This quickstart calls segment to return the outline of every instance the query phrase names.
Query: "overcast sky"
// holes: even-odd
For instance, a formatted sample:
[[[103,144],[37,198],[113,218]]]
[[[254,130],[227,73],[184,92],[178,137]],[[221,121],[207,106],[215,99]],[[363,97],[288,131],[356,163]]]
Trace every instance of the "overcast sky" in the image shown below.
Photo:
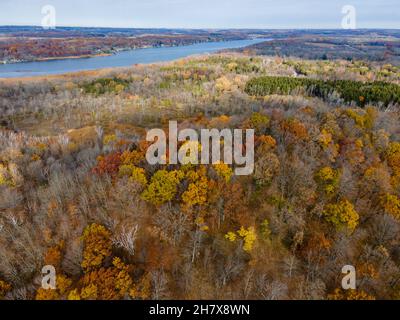
[[[0,25],[40,25],[42,18],[41,8],[45,5],[52,5],[56,8],[57,26],[94,26],[117,27],[147,27],[184,28],[340,28],[343,16],[342,7],[346,5],[353,5],[357,11],[357,28],[400,28],[400,0],[66,0],[0,0]]]

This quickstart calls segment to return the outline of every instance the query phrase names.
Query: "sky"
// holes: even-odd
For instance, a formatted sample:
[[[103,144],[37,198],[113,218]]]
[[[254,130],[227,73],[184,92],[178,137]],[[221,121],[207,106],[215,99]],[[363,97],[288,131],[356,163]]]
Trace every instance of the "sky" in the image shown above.
[[[46,5],[52,5],[56,10],[56,25],[61,26],[125,27],[131,28],[259,28],[276,29],[309,28],[341,28],[343,16],[342,7],[349,4],[356,8],[357,28],[393,28],[400,29],[400,0],[67,0],[0,0],[0,25],[40,25],[43,18],[42,7]]]

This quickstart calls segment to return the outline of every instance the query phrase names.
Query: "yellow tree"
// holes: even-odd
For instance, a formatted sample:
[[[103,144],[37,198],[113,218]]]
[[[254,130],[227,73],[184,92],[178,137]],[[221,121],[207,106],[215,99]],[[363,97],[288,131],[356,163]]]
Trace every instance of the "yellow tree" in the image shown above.
[[[57,275],[56,278],[56,288],[54,289],[49,289],[39,288],[36,293],[36,300],[61,300],[67,298],[67,296],[68,292],[72,285],[72,280],[67,277],[63,275]]]
[[[226,239],[231,242],[234,242],[240,239],[243,241],[243,250],[247,252],[251,252],[254,246],[255,241],[257,240],[257,236],[254,227],[250,227],[247,229],[242,226],[236,233],[234,232],[229,232],[225,235],[225,239]]]
[[[82,238],[84,242],[83,260],[81,264],[82,268],[86,272],[90,271],[101,266],[105,258],[111,255],[112,242],[110,233],[104,226],[96,224],[90,224],[84,231]]]
[[[213,167],[219,177],[223,179],[226,183],[229,183],[233,175],[233,171],[227,164],[223,163],[217,163],[213,165]]]
[[[329,294],[327,298],[330,300],[375,300],[375,298],[364,291],[360,290],[352,290],[354,289],[347,290],[337,289],[331,294]]]
[[[0,299],[3,299],[7,292],[11,290],[11,285],[10,285],[4,281],[2,280],[0,280]]]
[[[112,266],[108,268],[103,268],[97,269],[85,274],[83,278],[80,281],[81,290],[74,290],[70,292],[69,299],[72,300],[111,300],[122,299],[130,290],[133,284],[132,278],[129,274],[129,267],[122,262],[121,259],[117,257],[113,259]]]
[[[335,204],[328,204],[322,214],[328,222],[332,223],[336,228],[341,229],[345,228],[352,232],[357,227],[359,220],[359,215],[355,210],[353,205],[349,201],[345,199]]]
[[[184,177],[184,173],[176,170],[172,171],[160,170],[155,173],[151,179],[150,183],[147,187],[142,194],[143,199],[150,202],[155,205],[160,205],[168,201],[173,200],[176,195],[178,190],[178,186],[180,182]]]
[[[387,195],[381,197],[381,203],[384,209],[385,213],[392,215],[396,219],[400,220],[400,199],[396,195],[386,194]]]
[[[400,142],[391,142],[387,150],[386,155],[387,160],[389,165],[392,169],[395,176],[400,176]]]
[[[338,170],[336,170],[330,167],[325,167],[321,169],[315,174],[315,179],[319,186],[320,190],[324,193],[329,196],[333,195],[337,190],[339,183],[340,174]]]

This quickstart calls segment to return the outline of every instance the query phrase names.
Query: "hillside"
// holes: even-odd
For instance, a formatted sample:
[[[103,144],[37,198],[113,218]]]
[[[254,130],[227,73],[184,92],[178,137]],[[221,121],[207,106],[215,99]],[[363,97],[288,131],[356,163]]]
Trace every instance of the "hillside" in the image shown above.
[[[287,57],[295,57],[305,59],[336,60],[335,59],[374,61],[393,64],[399,66],[400,64],[400,33],[394,30],[392,31],[365,30],[364,32],[360,31],[343,34],[340,32],[309,32],[288,34],[286,38],[280,38],[274,37],[272,41],[257,44],[247,48],[236,50],[240,52],[250,52],[251,54]]]

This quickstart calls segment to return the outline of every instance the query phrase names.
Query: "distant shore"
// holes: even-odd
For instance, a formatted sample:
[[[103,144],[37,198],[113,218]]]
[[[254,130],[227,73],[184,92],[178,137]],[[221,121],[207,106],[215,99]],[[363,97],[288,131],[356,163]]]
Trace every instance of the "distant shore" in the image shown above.
[[[58,60],[81,59],[85,59],[97,57],[102,57],[111,56],[119,52],[129,51],[131,50],[151,48],[162,47],[175,47],[186,46],[204,42],[204,43],[211,42],[225,42],[223,41],[203,41],[201,42],[195,42],[187,44],[179,45],[171,45],[151,46],[147,45],[130,48],[118,49],[113,52],[109,53],[97,53],[81,55],[73,56],[48,57],[40,57],[31,59],[15,60],[9,60],[11,61],[4,60],[0,60],[0,64],[14,64],[32,62],[37,62],[54,61]]]
[[[75,56],[71,57],[74,61],[68,62],[69,57],[59,58],[49,58],[41,59],[42,63],[29,62],[24,64],[13,64],[0,66],[0,78],[14,78],[31,77],[43,75],[47,76],[55,74],[62,74],[90,70],[96,70],[105,68],[126,67],[138,64],[148,64],[160,62],[171,61],[193,55],[222,51],[228,49],[233,49],[247,46],[269,40],[260,38],[256,39],[226,41],[195,43],[199,45],[162,46],[152,47],[144,46],[139,49],[144,49],[148,48],[150,50],[120,50],[114,54],[96,54],[105,58],[81,59],[89,56]],[[121,54],[124,52],[128,51],[128,54]],[[50,62],[55,60],[59,62]]]
[[[2,61],[0,61],[0,64],[15,64],[19,63],[36,62],[52,61],[57,60],[79,59],[91,58],[96,57],[110,56],[114,54],[115,53],[101,53],[97,54],[90,54],[75,56],[70,56],[52,57],[48,57],[38,58],[26,60]]]

